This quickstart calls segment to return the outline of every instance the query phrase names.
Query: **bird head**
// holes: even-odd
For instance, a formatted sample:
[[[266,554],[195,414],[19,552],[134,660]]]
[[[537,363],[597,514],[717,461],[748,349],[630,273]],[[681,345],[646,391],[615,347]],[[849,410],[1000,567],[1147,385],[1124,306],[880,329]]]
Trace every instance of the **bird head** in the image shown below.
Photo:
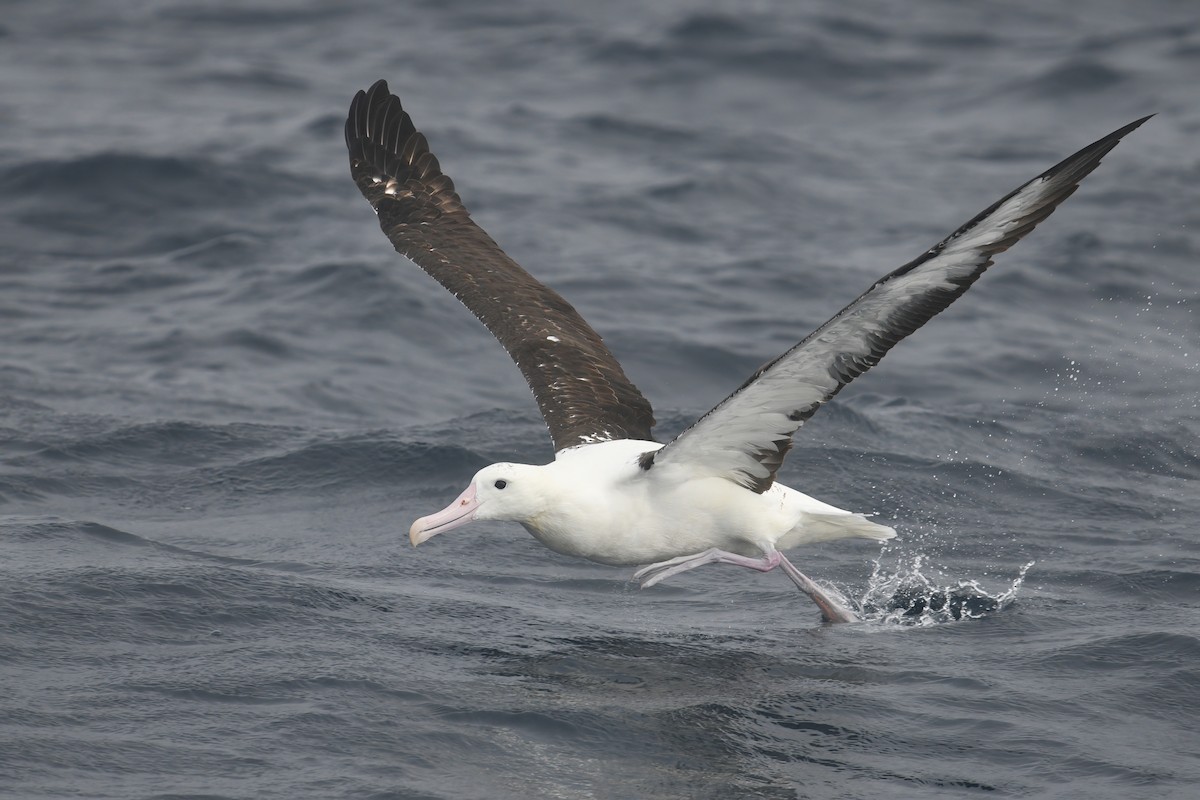
[[[477,520],[500,520],[526,523],[532,521],[544,510],[545,502],[539,475],[540,467],[510,463],[497,463],[484,468],[476,473],[468,487],[449,505],[441,511],[417,519],[410,528],[410,540],[414,547],[436,535]]]

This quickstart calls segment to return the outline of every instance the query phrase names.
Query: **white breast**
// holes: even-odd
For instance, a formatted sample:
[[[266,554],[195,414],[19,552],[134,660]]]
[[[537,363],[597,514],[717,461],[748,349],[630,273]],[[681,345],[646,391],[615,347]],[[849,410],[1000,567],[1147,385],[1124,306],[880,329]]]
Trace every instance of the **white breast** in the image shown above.
[[[546,470],[547,489],[556,498],[546,511],[524,525],[545,546],[562,553],[612,565],[639,565],[695,553],[714,547],[751,556],[761,555],[797,526],[805,512],[848,514],[779,485],[759,495],[721,477],[690,477],[669,469],[642,470],[637,461],[641,454],[662,446],[652,442],[620,440],[564,450]]]

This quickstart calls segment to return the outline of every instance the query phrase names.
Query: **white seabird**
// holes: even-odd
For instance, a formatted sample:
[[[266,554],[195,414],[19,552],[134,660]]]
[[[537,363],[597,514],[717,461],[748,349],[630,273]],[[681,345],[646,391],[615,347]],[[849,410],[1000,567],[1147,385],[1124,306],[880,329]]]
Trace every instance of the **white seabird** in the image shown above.
[[[345,130],[353,179],[377,213],[381,227],[396,248],[453,293],[501,342],[525,377],[545,418],[556,452],[555,461],[544,465],[497,463],[480,470],[448,508],[414,521],[409,532],[413,545],[477,519],[517,521],[551,550],[614,566],[646,565],[635,574],[643,587],[709,563],[728,563],[765,572],[780,567],[832,623],[855,621],[855,613],[800,572],[781,552],[799,545],[848,537],[888,540],[894,529],[817,500],[774,480],[798,428],[845,385],[878,362],[889,349],[955,300],[991,265],[993,256],[1009,248],[1050,214],[1123,138],[1150,117],[1142,118],[1096,141],[997,201],[932,248],[883,278],[804,340],[757,371],[741,387],[668,444],[652,441],[653,410],[599,337],[566,300],[523,270],[475,223],[400,102],[382,80],[354,97]]]

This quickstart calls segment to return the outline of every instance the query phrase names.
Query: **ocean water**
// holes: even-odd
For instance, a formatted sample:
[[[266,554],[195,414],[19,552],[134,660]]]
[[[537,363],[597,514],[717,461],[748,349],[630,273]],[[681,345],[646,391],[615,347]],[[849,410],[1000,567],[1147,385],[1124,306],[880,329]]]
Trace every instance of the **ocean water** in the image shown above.
[[[1056,4],[719,3],[390,2],[282,3],[114,0],[103,4],[6,3],[0,31],[0,798],[1193,798],[1200,778],[1200,446],[1200,277],[1199,18],[1190,2]],[[471,315],[390,247],[349,178],[341,128],[352,93],[381,77],[400,95],[480,223],[519,261],[568,297],[604,336],[658,412],[660,438],[670,437],[863,290],[1023,181],[1126,122],[1155,111],[1056,214],[1010,252],[958,303],[900,346],[804,426],[782,474],[788,485],[896,526],[894,543],[840,542],[791,552],[795,563],[863,608],[864,624],[828,627],[782,575],[710,566],[642,592],[629,573],[551,554],[515,525],[481,523],[410,549],[408,523],[446,504],[481,466],[496,460],[548,461],[550,443],[521,377]]]

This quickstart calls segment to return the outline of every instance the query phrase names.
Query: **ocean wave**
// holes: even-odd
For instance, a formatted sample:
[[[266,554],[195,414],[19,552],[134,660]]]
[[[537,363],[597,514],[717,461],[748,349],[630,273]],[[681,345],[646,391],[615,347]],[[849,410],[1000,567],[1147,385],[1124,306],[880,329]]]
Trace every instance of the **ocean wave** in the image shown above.
[[[34,231],[52,232],[55,237],[53,251],[64,256],[86,251],[91,256],[120,256],[170,253],[235,234],[254,235],[245,212],[251,217],[267,212],[269,198],[279,194],[304,194],[309,188],[292,176],[269,170],[258,162],[228,163],[194,156],[187,158],[108,152],[61,160],[41,160],[15,164],[0,171],[0,205],[15,221]],[[242,219],[230,212],[242,209]]]
[[[62,160],[49,160],[21,163],[0,171],[0,188],[8,193],[9,202],[34,203],[85,203],[75,216],[104,217],[103,211],[121,209],[128,213],[146,213],[179,208],[210,208],[216,199],[234,206],[247,204],[264,197],[270,192],[271,181],[266,181],[261,167],[247,171],[243,165],[233,166],[194,157],[184,158],[109,152]]]
[[[591,42],[590,55],[599,62],[625,64],[640,62],[658,67],[660,81],[667,74],[679,73],[684,65],[701,65],[783,79],[802,76],[812,85],[827,83],[844,87],[855,80],[877,76],[882,72],[915,76],[933,70],[934,63],[911,55],[893,56],[879,45],[893,36],[887,28],[866,23],[855,17],[825,13],[804,20],[804,24],[780,28],[776,18],[762,14],[729,15],[721,12],[686,11],[673,20],[643,32],[639,38],[605,38]]]
[[[1200,638],[1192,635],[1160,631],[1150,631],[1143,633],[1122,634],[1113,636],[1095,635],[1087,642],[1061,645],[1037,659],[1040,666],[1061,670],[1083,670],[1089,672],[1109,672],[1119,670],[1143,670],[1149,661],[1164,667],[1169,665],[1191,667],[1200,657]]]
[[[1017,91],[1042,100],[1050,100],[1060,98],[1076,98],[1082,93],[1110,90],[1128,78],[1111,60],[1107,62],[1092,58],[1076,56],[1069,58],[1012,87]]]
[[[222,497],[249,504],[274,495],[296,495],[375,486],[451,483],[487,464],[486,458],[461,445],[404,439],[387,430],[313,436],[292,427],[245,424],[210,425],[196,422],[166,421],[117,427],[75,438],[27,439],[22,443],[23,454],[7,459],[8,468],[0,477],[0,502],[22,499],[44,502],[54,497],[137,497],[142,504],[156,497],[177,504],[187,497]]]

